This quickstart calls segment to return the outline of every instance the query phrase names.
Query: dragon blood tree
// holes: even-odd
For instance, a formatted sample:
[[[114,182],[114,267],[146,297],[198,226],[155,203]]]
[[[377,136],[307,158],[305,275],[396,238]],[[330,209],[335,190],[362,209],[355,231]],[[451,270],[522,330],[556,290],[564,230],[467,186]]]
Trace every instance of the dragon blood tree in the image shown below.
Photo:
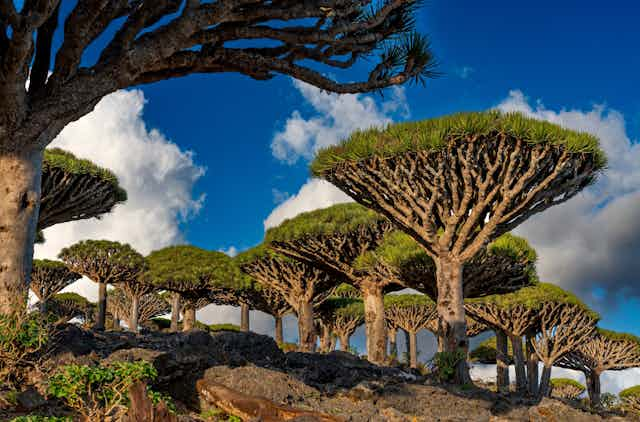
[[[426,38],[414,31],[414,15],[420,2],[415,0],[373,1],[277,2],[148,0],[127,1],[71,0],[47,0],[29,1],[19,8],[14,1],[0,0],[0,168],[0,191],[5,195],[0,203],[0,267],[6,269],[0,273],[0,313],[10,313],[24,308],[37,225],[44,150],[67,125],[90,112],[103,97],[120,89],[198,73],[237,73],[265,82],[280,73],[330,92],[343,93],[370,92],[411,81],[422,82],[433,76],[434,61]],[[353,66],[363,58],[375,57],[366,76],[355,82],[345,82],[325,76]],[[90,52],[94,60],[83,60]]]
[[[385,235],[393,229],[392,225],[382,216],[356,203],[335,205],[328,208],[302,213],[291,219],[286,220],[277,227],[269,229],[265,236],[265,242],[273,249],[282,254],[325,270],[337,278],[358,288],[364,301],[368,359],[375,363],[384,363],[386,354],[386,327],[383,298],[385,293],[402,287],[384,273],[379,272],[376,266],[368,267],[360,266],[357,261],[361,255],[376,248]]]
[[[585,390],[584,386],[578,382],[572,379],[566,378],[552,378],[550,381],[551,389],[551,393],[552,397],[568,400],[577,400],[579,396],[583,394]]]
[[[635,414],[640,415],[640,384],[632,387],[622,390],[619,395],[623,409],[631,413]]]
[[[85,240],[66,248],[60,252],[59,257],[71,270],[80,274],[99,284],[98,303],[98,312],[94,329],[104,330],[106,314],[107,284],[116,284],[137,277],[144,266],[144,258],[128,244],[104,240]]]
[[[520,114],[508,114],[493,111],[481,113],[467,113],[356,132],[340,144],[320,151],[311,166],[313,173],[331,182],[360,203],[381,213],[418,242],[435,262],[438,293],[437,306],[440,317],[440,336],[447,339],[445,351],[452,352],[469,347],[465,332],[463,275],[465,265],[493,240],[515,228],[529,217],[550,207],[568,200],[594,181],[607,161],[593,136],[564,129],[552,124],[527,118]],[[456,374],[456,382],[469,382],[468,367],[461,361]]]
[[[34,260],[30,287],[38,299],[41,312],[46,312],[46,308],[48,300],[66,287],[80,279],[81,275],[70,270],[63,262],[47,260]]]
[[[318,306],[318,314],[320,318],[331,330],[338,338],[340,342],[340,350],[345,351],[350,351],[350,338],[358,327],[364,323],[364,305],[362,299],[347,298],[332,296],[325,300],[322,304]]]
[[[230,257],[221,252],[209,251],[189,245],[182,245],[168,247],[151,253],[146,259],[148,269],[144,276],[146,280],[158,289],[179,293],[183,307],[183,331],[194,329],[196,310],[211,303],[226,304],[227,299],[233,296],[233,291],[241,287],[246,280]]]
[[[152,292],[146,293],[137,297],[137,314],[134,316],[133,296],[123,288],[121,287],[110,290],[107,310],[115,320],[121,320],[126,321],[130,331],[138,331],[133,327],[142,326],[148,326],[153,318],[162,316],[170,311],[170,305],[158,293]]]
[[[386,318],[392,326],[401,328],[409,333],[409,361],[411,368],[417,368],[417,334],[421,329],[425,329],[434,319],[437,319],[437,313],[435,308],[435,304],[430,298],[425,295],[405,294],[385,295],[385,310]]]
[[[600,392],[600,376],[604,371],[613,370],[623,370],[629,368],[640,367],[640,338],[632,335],[598,328],[594,335],[586,341],[581,343],[558,360],[555,365],[564,368],[580,371],[585,375],[591,407],[597,408],[601,407]]]
[[[56,317],[58,323],[66,323],[75,318],[82,318],[86,324],[91,322],[94,317],[95,305],[87,300],[86,298],[76,293],[68,292],[56,294],[49,299],[49,307],[48,312]]]
[[[283,317],[293,312],[292,307],[283,295],[278,290],[259,283],[251,283],[250,287],[242,289],[237,292],[238,300],[250,309],[256,310],[268,314],[274,318],[274,336],[277,343],[280,344],[284,343],[283,328]]]
[[[315,350],[316,337],[314,308],[328,297],[337,283],[327,272],[303,262],[294,260],[273,252],[261,245],[239,254],[235,259],[241,267],[242,271],[262,285],[275,290],[282,295],[297,315],[299,331],[300,347],[303,351],[311,351]]]

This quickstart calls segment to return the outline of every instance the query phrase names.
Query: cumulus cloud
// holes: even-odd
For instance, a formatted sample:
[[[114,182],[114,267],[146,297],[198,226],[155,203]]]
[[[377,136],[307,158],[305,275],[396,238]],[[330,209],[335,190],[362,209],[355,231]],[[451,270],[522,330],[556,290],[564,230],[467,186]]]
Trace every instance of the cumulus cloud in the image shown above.
[[[595,184],[565,204],[550,209],[534,217],[517,229],[518,233],[528,238],[539,253],[539,271],[542,279],[556,283],[586,297],[596,288],[610,296],[621,292],[640,297],[640,285],[633,282],[640,270],[640,147],[638,141],[632,141],[626,131],[624,115],[599,104],[589,110],[549,110],[539,101],[532,105],[521,91],[512,91],[507,98],[498,105],[499,109],[506,111],[518,111],[534,118],[545,120],[573,129],[590,133],[600,138],[601,146],[608,156],[608,167]]]
[[[303,113],[298,110],[293,111],[291,115],[287,120],[282,130],[277,132],[272,141],[271,147],[273,155],[278,159],[293,164],[301,158],[310,159],[317,150],[337,143],[355,130],[384,126],[392,122],[395,116],[409,117],[409,110],[403,87],[395,87],[389,90],[390,95],[388,99],[379,103],[371,96],[352,94],[341,95],[325,92],[313,86],[300,81],[294,80],[294,87],[300,92],[304,99],[313,109],[314,113],[308,118],[303,117]]]
[[[204,174],[205,169],[195,163],[192,152],[182,150],[156,129],[148,129],[142,119],[145,100],[142,90],[118,91],[106,97],[97,105],[94,111],[66,127],[51,145],[71,151],[78,157],[89,159],[99,165],[111,169],[118,177],[121,184],[128,192],[128,201],[100,220],[93,219],[61,224],[45,230],[46,243],[36,246],[35,256],[39,258],[55,258],[62,248],[84,239],[105,239],[129,243],[144,255],[153,250],[184,241],[179,224],[200,211],[205,196],[194,196],[193,185]],[[97,297],[97,286],[87,280],[82,280],[67,289],[78,292],[93,300]]]
[[[229,248],[225,249],[221,249],[218,251],[222,252],[231,257],[235,257],[238,253],[239,252],[237,248],[234,246],[230,246]]]

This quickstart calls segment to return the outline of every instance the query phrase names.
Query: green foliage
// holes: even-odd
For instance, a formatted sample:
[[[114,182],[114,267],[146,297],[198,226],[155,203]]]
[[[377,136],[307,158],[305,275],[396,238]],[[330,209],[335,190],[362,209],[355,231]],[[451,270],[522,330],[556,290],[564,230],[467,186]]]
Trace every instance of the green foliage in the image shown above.
[[[82,273],[86,275],[97,272],[108,274],[114,272],[122,273],[124,271],[131,273],[136,273],[144,268],[145,262],[143,256],[128,244],[124,244],[117,242],[106,240],[85,240],[63,249],[58,256],[75,271]],[[113,283],[121,280],[112,280]]]
[[[365,226],[372,225],[384,219],[381,215],[363,206],[353,203],[339,204],[323,209],[302,213],[293,218],[285,220],[277,227],[269,229],[266,233],[265,238],[265,243],[269,243],[275,241],[289,241],[301,238],[307,236],[324,235],[336,233],[347,233],[352,231],[361,226]]]
[[[120,187],[116,175],[109,170],[98,166],[89,160],[79,159],[69,152],[58,148],[45,149],[43,164],[43,173],[56,169],[59,169],[71,174],[80,175],[90,175],[107,182],[113,186],[116,193],[116,202],[123,202],[127,200],[127,194],[125,190]]]
[[[61,301],[72,302],[76,303],[80,307],[89,307],[94,304],[83,296],[73,292],[65,292],[63,293],[59,293],[54,296],[52,300],[57,301]]]
[[[638,344],[638,347],[640,347],[640,338],[634,335],[627,333],[623,333],[605,329],[598,327],[596,332],[601,336],[611,340],[618,341],[626,341]]]
[[[157,317],[151,319],[152,324],[160,330],[165,329],[169,329],[171,325],[171,320],[166,318]]]
[[[67,265],[60,261],[43,259],[42,260],[34,259],[33,264],[34,269],[39,268],[43,269],[47,269],[61,271],[69,271]]]
[[[415,122],[407,122],[391,125],[385,128],[374,128],[353,132],[350,137],[339,144],[320,150],[311,165],[311,170],[314,175],[319,176],[345,161],[355,162],[375,156],[386,158],[413,151],[428,150],[441,150],[452,142],[463,141],[473,138],[494,138],[501,135],[514,139],[519,139],[531,144],[550,144],[566,148],[571,152],[592,154],[597,168],[601,169],[606,166],[606,156],[599,146],[599,140],[592,135],[565,129],[555,124],[526,117],[519,113],[503,113],[498,111],[461,113]]]
[[[298,350],[298,345],[295,343],[289,343],[285,342],[283,343],[278,343],[278,347],[284,352],[286,353],[289,352],[294,352]]]
[[[9,422],[72,422],[72,418],[70,417],[43,416],[35,415],[29,415],[27,416],[22,416],[14,418]]]
[[[341,283],[332,291],[332,296],[342,298],[352,298],[357,299],[361,298],[361,294],[359,290],[351,285],[346,283]]]
[[[466,353],[461,349],[454,352],[439,352],[435,354],[433,361],[437,369],[437,373],[440,380],[446,382],[451,381],[455,375],[458,363],[466,359]]]
[[[161,402],[165,404],[167,408],[170,412],[175,414],[177,412],[177,408],[171,396],[147,388],[147,395],[151,402],[156,406],[161,403]]]
[[[222,324],[212,324],[208,325],[208,329],[213,332],[225,331],[240,332],[240,327],[237,325],[229,323],[226,323]]]
[[[62,367],[50,377],[48,385],[48,394],[56,398],[63,400],[66,404],[91,420],[96,420],[103,417],[120,415],[125,411],[129,403],[127,395],[129,389],[134,383],[154,381],[157,376],[157,371],[151,363],[143,361],[135,362],[114,362],[105,366],[67,365]]]
[[[606,392],[601,394],[600,399],[600,405],[605,409],[611,410],[616,408],[620,405],[620,401],[619,397],[612,393]]]
[[[478,345],[476,348],[471,351],[469,356],[471,360],[484,363],[495,363],[497,360],[497,340],[495,336],[492,336]],[[507,341],[508,347],[507,358],[511,363],[513,360],[513,350],[511,341]],[[524,348],[524,341],[523,346]]]
[[[331,316],[332,320],[341,316],[351,318],[364,318],[364,306],[363,301],[359,299],[336,297],[329,297],[320,305],[319,312]]]
[[[557,388],[567,386],[571,386],[583,391],[586,389],[581,383],[572,379],[568,378],[552,378],[550,381],[551,386]]]
[[[389,294],[384,296],[384,304],[385,308],[394,307],[402,307],[423,306],[435,306],[435,302],[430,298],[426,295],[420,294]]]
[[[623,390],[619,393],[619,397],[622,399],[633,398],[640,399],[640,385],[637,385]]]

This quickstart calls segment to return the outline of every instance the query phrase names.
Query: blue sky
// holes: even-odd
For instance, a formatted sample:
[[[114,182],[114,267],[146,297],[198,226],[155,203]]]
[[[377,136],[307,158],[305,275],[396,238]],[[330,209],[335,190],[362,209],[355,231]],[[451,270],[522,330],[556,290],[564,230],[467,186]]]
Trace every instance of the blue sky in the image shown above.
[[[640,137],[640,57],[638,53],[640,4],[629,0],[602,2],[576,0],[525,2],[495,0],[491,2],[430,0],[419,10],[418,30],[430,36],[443,76],[423,86],[406,86],[404,92],[411,119],[420,119],[465,110],[483,110],[507,102],[509,107],[528,105],[532,112],[569,120],[577,125],[592,120],[606,126],[602,133],[615,133],[635,144]],[[267,82],[260,82],[235,74],[197,75],[140,87],[146,100],[143,118],[147,128],[156,129],[183,151],[194,151],[194,163],[206,167],[206,173],[194,184],[195,195],[206,194],[206,200],[197,214],[179,226],[186,241],[206,249],[247,248],[262,241],[265,220],[278,204],[274,197],[295,195],[310,178],[305,158],[290,164],[276,158],[270,148],[275,135],[283,131],[296,110],[305,122],[323,115],[290,79],[282,76]],[[604,310],[602,324],[610,328],[629,331],[640,335],[640,278],[620,269],[626,262],[640,262],[640,229],[608,229],[606,238],[613,252],[603,253],[585,263],[595,245],[588,245],[588,239],[599,239],[597,230],[581,237],[562,222],[573,208],[568,205],[545,220],[536,220],[523,229],[542,248],[541,259],[554,260],[553,265],[543,262],[548,281],[561,280],[597,309]],[[624,197],[633,205],[633,193],[640,193],[639,178],[633,178],[623,190],[612,189],[619,177],[592,194],[611,195],[611,202]],[[339,77],[344,80],[360,79],[366,74],[366,65],[359,65]],[[621,207],[629,221],[640,221],[640,207]],[[393,92],[387,92],[384,97],[372,96],[380,111],[385,102],[393,101]],[[595,210],[582,216],[586,225],[593,221],[612,221],[598,216]],[[615,175],[629,173],[629,162],[613,169]],[[559,239],[553,231],[554,224],[569,230]],[[394,120],[407,118],[402,110],[387,115]],[[571,255],[567,249],[584,246],[585,253]],[[96,55],[91,50],[85,59],[89,63]],[[561,110],[576,110],[580,113],[563,115]],[[558,257],[566,253],[566,266]],[[594,268],[612,276],[600,275]]]

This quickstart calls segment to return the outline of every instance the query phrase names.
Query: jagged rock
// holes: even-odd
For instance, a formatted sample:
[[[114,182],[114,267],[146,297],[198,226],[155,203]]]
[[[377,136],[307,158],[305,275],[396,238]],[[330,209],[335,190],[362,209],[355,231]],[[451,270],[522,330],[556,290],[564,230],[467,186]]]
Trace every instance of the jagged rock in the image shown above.
[[[17,394],[16,399],[19,407],[27,411],[31,411],[41,407],[46,404],[46,400],[36,389],[32,388],[28,388],[28,389]]]

